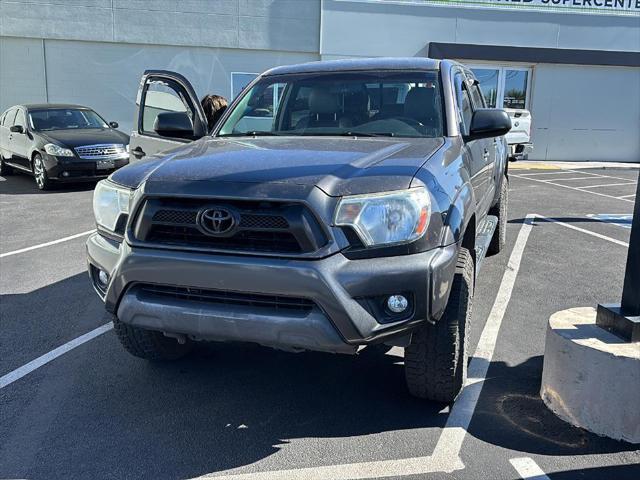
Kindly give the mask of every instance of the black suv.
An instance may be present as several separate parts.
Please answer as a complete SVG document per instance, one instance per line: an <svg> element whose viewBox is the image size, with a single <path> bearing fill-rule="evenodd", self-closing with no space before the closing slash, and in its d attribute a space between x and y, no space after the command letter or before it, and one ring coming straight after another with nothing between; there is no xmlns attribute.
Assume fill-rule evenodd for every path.
<svg viewBox="0 0 640 480"><path fill-rule="evenodd" d="M275 68L261 75L235 100L210 136L194 90L182 76L173 72L147 71L142 79L135 130L131 138L131 154L149 157L125 167L98 184L93 201L98 230L87 242L90 276L111 317L120 341L131 354L151 360L178 358L188 353L196 341L247 341L292 351L311 350L352 354L367 346L381 344L405 347L405 374L410 392L418 397L453 402L465 383L467 334L476 275L486 252L497 253L504 247L507 210L507 147L504 137L512 124L504 111L488 108L472 72L459 63L419 58L327 61ZM152 156L173 144L180 147Z"/></svg>

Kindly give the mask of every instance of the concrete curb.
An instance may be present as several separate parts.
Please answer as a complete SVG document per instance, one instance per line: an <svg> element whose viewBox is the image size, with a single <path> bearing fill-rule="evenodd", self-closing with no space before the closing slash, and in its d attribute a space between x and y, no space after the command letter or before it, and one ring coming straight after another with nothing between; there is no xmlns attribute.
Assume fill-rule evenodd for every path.
<svg viewBox="0 0 640 480"><path fill-rule="evenodd" d="M595 325L596 312L594 308L572 308L551 315L547 329L541 392L542 399L550 410L567 422L597 434L632 443L640 443L640 342L628 343Z"/></svg>
<svg viewBox="0 0 640 480"><path fill-rule="evenodd" d="M554 167L558 169L578 169L597 168L601 169L622 168L640 169L640 163L636 162L603 162L581 161L573 162L551 161L535 161L523 160L510 164L516 170L518 165L530 168L537 166L545 168Z"/></svg>

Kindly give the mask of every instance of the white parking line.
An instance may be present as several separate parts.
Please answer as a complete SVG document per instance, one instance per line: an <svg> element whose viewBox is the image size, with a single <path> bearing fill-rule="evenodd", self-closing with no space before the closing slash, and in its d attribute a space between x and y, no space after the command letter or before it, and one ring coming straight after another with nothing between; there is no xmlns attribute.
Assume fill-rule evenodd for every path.
<svg viewBox="0 0 640 480"><path fill-rule="evenodd" d="M510 174L510 176L549 185L557 186L563 188L569 189L580 192L609 198L628 202L633 203L635 201L625 198L618 197L588 190L583 190L579 188L552 182L551 181L541 180L514 174ZM562 181L559 178L558 181Z"/></svg>
<svg viewBox="0 0 640 480"><path fill-rule="evenodd" d="M540 215L534 214L533 216L537 219L539 219L557 224L573 230L593 236L625 247L629 247L629 243L613 238L588 230L557 220L553 218L547 217Z"/></svg>
<svg viewBox="0 0 640 480"><path fill-rule="evenodd" d="M88 235L96 231L94 230L90 230L48 242L36 245L5 253L0 254L0 258L6 257L18 254L53 245L68 241L77 238Z"/></svg>
<svg viewBox="0 0 640 480"><path fill-rule="evenodd" d="M627 182L623 183L619 183L607 184L599 185L583 186L577 187L575 188L583 189L598 188L603 187L620 186L627 185L631 185L635 186L635 183L631 182Z"/></svg>
<svg viewBox="0 0 640 480"><path fill-rule="evenodd" d="M523 480L550 480L549 478L535 462L534 460L528 457L522 457L520 458L514 458L509 460L509 461L518 473Z"/></svg>
<svg viewBox="0 0 640 480"><path fill-rule="evenodd" d="M465 468L460 458L460 453L467 430L475 410L494 351L500 326L510 299L521 262L524 249L532 229L534 215L528 215L519 232L491 312L484 327L477 348L468 366L468 378L463 391L453 406L432 455L428 456L385 461L343 464L276 471L267 471L251 473L237 473L233 470L197 477L201 479L254 480L344 480L399 477L409 475L421 475L437 472L449 473Z"/></svg>
<svg viewBox="0 0 640 480"><path fill-rule="evenodd" d="M636 196L636 194L633 194L629 195L624 195L617 198L622 199L631 198Z"/></svg>
<svg viewBox="0 0 640 480"><path fill-rule="evenodd" d="M114 324L108 323L74 339L39 357L5 375L0 378L0 388L7 386L25 376L40 367L83 344L112 329Z"/></svg>

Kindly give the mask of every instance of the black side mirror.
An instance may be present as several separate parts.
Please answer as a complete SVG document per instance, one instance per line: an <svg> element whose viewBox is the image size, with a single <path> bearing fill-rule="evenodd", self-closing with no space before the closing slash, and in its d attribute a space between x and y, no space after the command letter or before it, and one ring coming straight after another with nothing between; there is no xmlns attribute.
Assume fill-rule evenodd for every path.
<svg viewBox="0 0 640 480"><path fill-rule="evenodd" d="M14 125L10 127L10 132L15 133L22 134L24 133L24 129L23 126L19 125Z"/></svg>
<svg viewBox="0 0 640 480"><path fill-rule="evenodd" d="M469 133L465 138L465 141L502 136L506 134L510 131L512 126L510 117L504 110L498 109L477 109L474 113L472 117Z"/></svg>
<svg viewBox="0 0 640 480"><path fill-rule="evenodd" d="M112 121L113 122L109 122L109 126L114 129L117 129L119 126L118 122Z"/></svg>
<svg viewBox="0 0 640 480"><path fill-rule="evenodd" d="M194 138L194 130L191 118L184 112L164 112L158 114L154 123L154 130L158 135L166 137L192 139Z"/></svg>

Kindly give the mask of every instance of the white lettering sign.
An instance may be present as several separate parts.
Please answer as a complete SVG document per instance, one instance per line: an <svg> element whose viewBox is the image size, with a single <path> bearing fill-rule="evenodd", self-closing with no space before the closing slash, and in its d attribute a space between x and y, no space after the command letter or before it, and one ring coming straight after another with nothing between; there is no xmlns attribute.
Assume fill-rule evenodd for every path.
<svg viewBox="0 0 640 480"><path fill-rule="evenodd" d="M501 9L554 12L559 13L603 14L629 16L640 16L640 0L376 0L381 2L398 3L405 3L453 7Z"/></svg>

